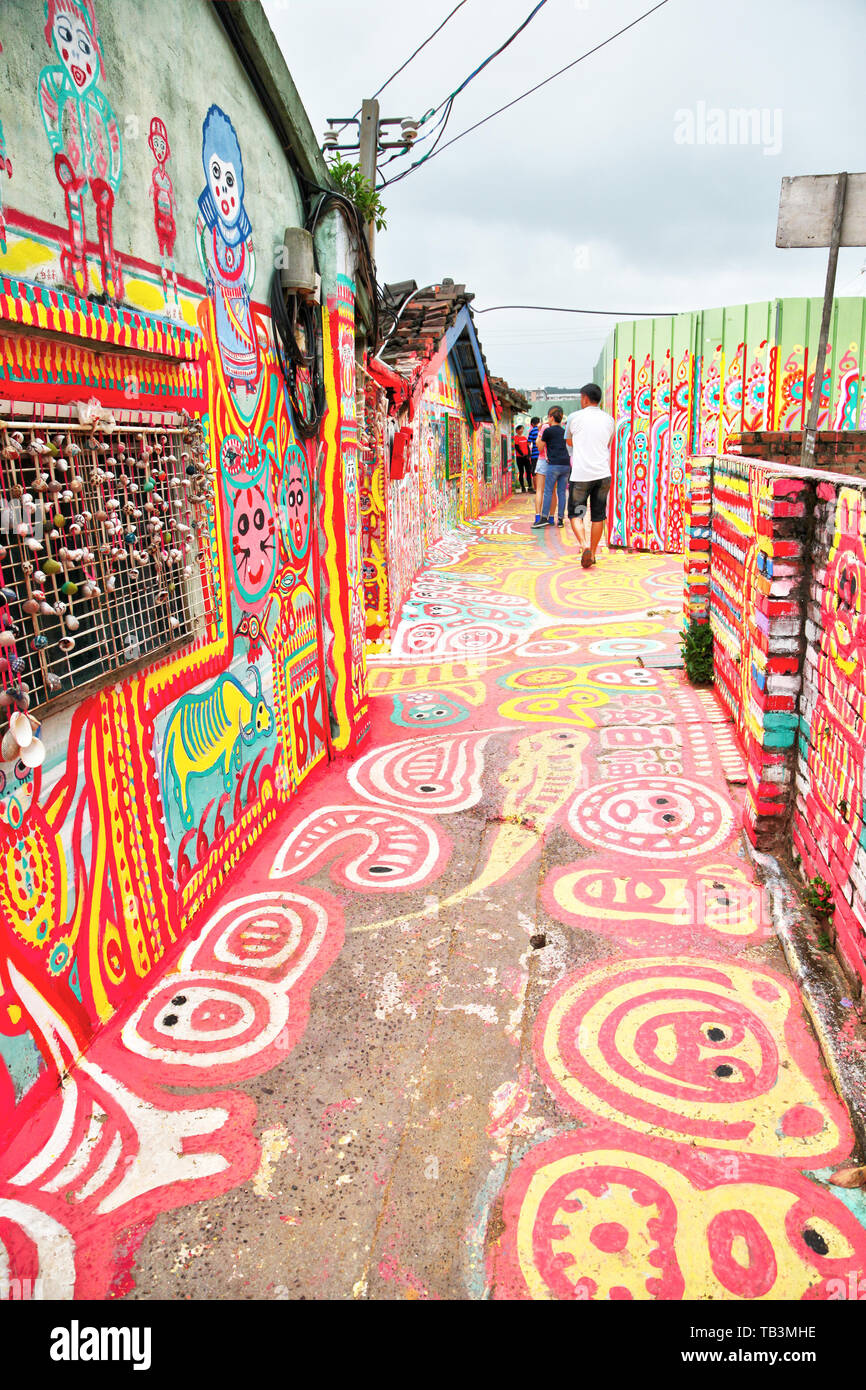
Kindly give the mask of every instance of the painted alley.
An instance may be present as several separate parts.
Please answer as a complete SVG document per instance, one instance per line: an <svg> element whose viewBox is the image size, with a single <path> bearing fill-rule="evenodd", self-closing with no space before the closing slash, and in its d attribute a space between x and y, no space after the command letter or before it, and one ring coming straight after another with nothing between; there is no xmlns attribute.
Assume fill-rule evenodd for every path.
<svg viewBox="0 0 866 1390"><path fill-rule="evenodd" d="M75 1277L78 1296L186 1299L684 1299L827 1298L852 1269L866 1271L866 1203L825 1180L852 1153L853 1137L791 979L739 833L744 765L721 704L675 669L683 572L678 559L605 550L587 572L567 531L531 531L525 503L515 499L440 544L414 582L390 654L370 662L372 729L367 752L326 772L267 835L173 968L97 1039L55 1100L13 1147L16 1190L59 1293ZM64 1026L43 1001L30 1000L32 1014L61 1052Z"/></svg>

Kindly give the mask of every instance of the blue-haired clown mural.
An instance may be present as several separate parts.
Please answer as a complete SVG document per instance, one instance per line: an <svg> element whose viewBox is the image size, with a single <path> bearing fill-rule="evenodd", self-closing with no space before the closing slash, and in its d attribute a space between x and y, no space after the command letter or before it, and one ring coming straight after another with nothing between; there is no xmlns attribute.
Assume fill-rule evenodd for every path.
<svg viewBox="0 0 866 1390"><path fill-rule="evenodd" d="M199 255L209 295L213 303L218 347L225 381L230 391L236 392L241 385L249 392L254 391L260 375L260 357L250 295L256 276L251 224L244 205L244 172L239 142L230 118L214 104L207 112L202 131L202 160L206 183L198 201L199 212L196 227Z"/></svg>

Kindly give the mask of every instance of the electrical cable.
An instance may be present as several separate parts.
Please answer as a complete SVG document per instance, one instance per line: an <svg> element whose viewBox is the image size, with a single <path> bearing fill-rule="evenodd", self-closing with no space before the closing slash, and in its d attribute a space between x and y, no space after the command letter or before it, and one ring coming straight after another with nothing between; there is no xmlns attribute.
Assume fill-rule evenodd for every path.
<svg viewBox="0 0 866 1390"><path fill-rule="evenodd" d="M612 311L608 310L520 304L508 305L489 306L483 309L473 305L473 314L492 312L502 310L527 310L594 315L619 317L623 318L640 317L675 317L680 311Z"/></svg>
<svg viewBox="0 0 866 1390"><path fill-rule="evenodd" d="M295 310L291 316L282 289L279 269L274 268L271 281L270 302L274 342L278 361L289 397L296 433L306 440L316 436L326 409L326 398L323 374L321 314L311 305L292 295ZM302 351L298 341L299 328L303 335L306 351ZM309 374L309 388L305 390L304 373Z"/></svg>
<svg viewBox="0 0 866 1390"><path fill-rule="evenodd" d="M404 171L378 186L383 187L400 180L413 170L431 158L439 144L451 114L456 97L492 62L506 50L527 27L548 0L538 0L538 2L513 33L496 49L483 60L453 91L436 106L424 114L418 125L423 124L434 116L444 107L445 115L440 133L433 147Z"/></svg>
<svg viewBox="0 0 866 1390"><path fill-rule="evenodd" d="M470 133L526 98L605 47L667 4L670 0L660 0L658 3L606 39L529 89L453 137L438 149L439 154ZM433 157L433 151L429 151L422 159L415 162L408 168L381 185L386 187L403 179L410 173Z"/></svg>
<svg viewBox="0 0 866 1390"><path fill-rule="evenodd" d="M380 95L385 89L409 64L445 26L457 11L465 4L467 0L459 0L459 2L432 33L414 51L407 59L380 87L373 95L374 99Z"/></svg>
<svg viewBox="0 0 866 1390"><path fill-rule="evenodd" d="M454 15L468 0L459 0L458 4L453 8L445 18L419 46L410 55L401 66L397 68L373 94L373 99L377 98L390 84L432 40L447 24ZM339 134L351 122L347 121L337 129ZM360 106L351 119L356 119L362 110Z"/></svg>

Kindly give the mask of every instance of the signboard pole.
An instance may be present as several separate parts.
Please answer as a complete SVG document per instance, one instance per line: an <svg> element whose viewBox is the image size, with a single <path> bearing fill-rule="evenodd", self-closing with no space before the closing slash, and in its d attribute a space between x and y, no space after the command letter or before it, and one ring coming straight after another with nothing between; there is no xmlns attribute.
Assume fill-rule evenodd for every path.
<svg viewBox="0 0 866 1390"><path fill-rule="evenodd" d="M826 362L826 356L832 311L848 179L847 171L836 175L832 225L830 235L829 254L821 324L818 341L812 392L807 423L803 435L801 454L801 467L811 468L814 463L817 427ZM804 378L804 393L807 384Z"/></svg>

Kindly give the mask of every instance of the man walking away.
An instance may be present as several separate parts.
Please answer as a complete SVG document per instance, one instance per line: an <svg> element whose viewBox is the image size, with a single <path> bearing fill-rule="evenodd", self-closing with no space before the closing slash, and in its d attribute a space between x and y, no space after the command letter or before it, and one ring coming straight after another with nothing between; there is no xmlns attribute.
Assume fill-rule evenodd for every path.
<svg viewBox="0 0 866 1390"><path fill-rule="evenodd" d="M514 448L521 493L532 490L532 482L530 448L529 442L524 433L523 425L518 425L515 431Z"/></svg>
<svg viewBox="0 0 866 1390"><path fill-rule="evenodd" d="M570 460L562 424L563 412L561 407L556 406L549 409L547 426L542 433L540 439L547 456L547 468L542 505L532 526L537 527L553 524L553 518L549 515L555 490L557 495L558 526L563 526L570 472Z"/></svg>
<svg viewBox="0 0 866 1390"><path fill-rule="evenodd" d="M568 512L574 534L584 545L580 563L584 569L596 564L596 553L603 533L611 479L611 444L615 431L615 420L599 407L603 394L596 383L588 383L580 391L581 408L568 416L565 433L571 438L572 452ZM588 502L590 511L591 532L590 545L585 546L585 538L578 534L575 518L584 518Z"/></svg>

